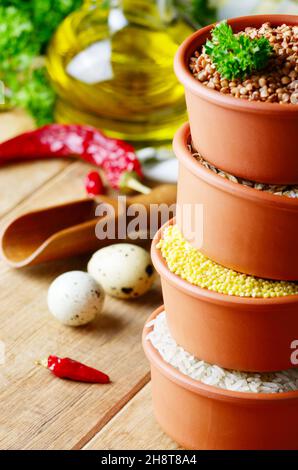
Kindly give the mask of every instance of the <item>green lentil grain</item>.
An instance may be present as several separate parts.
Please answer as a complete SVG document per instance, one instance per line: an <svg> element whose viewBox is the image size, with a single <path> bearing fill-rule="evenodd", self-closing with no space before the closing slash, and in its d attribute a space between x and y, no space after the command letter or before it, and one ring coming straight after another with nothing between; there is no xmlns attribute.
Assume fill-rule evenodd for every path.
<svg viewBox="0 0 298 470"><path fill-rule="evenodd" d="M267 280L249 275L239 273L235 271L222 266L209 259L198 250L193 247L183 238L181 233L176 225L167 227L164 231L163 236L157 246L168 265L169 270L190 283L199 287L223 294L234 296L260 298L268 298L281 297L298 294L298 283L294 282Z"/></svg>

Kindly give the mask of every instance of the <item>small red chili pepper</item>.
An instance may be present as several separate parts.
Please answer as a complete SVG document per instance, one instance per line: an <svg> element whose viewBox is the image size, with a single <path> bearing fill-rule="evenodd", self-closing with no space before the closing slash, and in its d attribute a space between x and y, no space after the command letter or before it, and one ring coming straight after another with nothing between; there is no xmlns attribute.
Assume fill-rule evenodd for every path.
<svg viewBox="0 0 298 470"><path fill-rule="evenodd" d="M57 158L71 157L76 156L87 162L95 165L103 169L111 186L116 189L124 189L129 188L146 194L151 191L139 181L143 178L141 166L133 147L129 144L120 140L109 138L100 131L92 127L79 125L50 124L39 129L27 132L0 144L0 165L12 161L22 161L34 159Z"/></svg>
<svg viewBox="0 0 298 470"><path fill-rule="evenodd" d="M100 371L76 361L69 358L60 358L54 355L50 355L48 358L37 362L36 364L43 366L49 370L57 377L64 379L69 379L75 381L85 382L90 383L95 383L106 384L111 382L109 376Z"/></svg>
<svg viewBox="0 0 298 470"><path fill-rule="evenodd" d="M87 192L90 196L94 196L104 194L105 190L102 180L99 173L95 171L89 172L85 179L85 187Z"/></svg>

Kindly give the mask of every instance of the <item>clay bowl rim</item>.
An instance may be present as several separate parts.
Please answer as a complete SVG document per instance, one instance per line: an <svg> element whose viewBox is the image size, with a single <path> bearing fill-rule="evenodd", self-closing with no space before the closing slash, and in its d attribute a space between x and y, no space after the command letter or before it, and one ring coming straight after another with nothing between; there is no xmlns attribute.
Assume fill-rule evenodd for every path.
<svg viewBox="0 0 298 470"><path fill-rule="evenodd" d="M195 79L188 67L189 59L196 49L204 43L209 33L216 23L213 23L195 32L184 41L179 48L175 56L174 63L174 69L177 77L184 87L200 97L217 105L228 108L242 110L248 112L268 114L282 114L283 117L288 116L298 115L298 106L287 104L255 102L251 102L246 100L237 99L231 96L223 94L215 90L210 89ZM229 19L228 22L233 28L237 30L237 25L241 24L240 29L242 30L246 27L262 24L269 21L274 27L282 24L293 25L298 25L298 15L250 15Z"/></svg>
<svg viewBox="0 0 298 470"><path fill-rule="evenodd" d="M249 403L256 403L261 404L264 402L269 403L287 400L298 400L298 391L275 393L264 393L240 392L228 390L205 384L197 380L193 379L182 373L171 365L165 362L158 351L154 347L150 341L146 339L149 332L152 331L153 326L147 328L147 324L153 320L160 313L165 310L164 306L162 305L151 314L143 329L142 340L143 348L148 359L166 378L180 386L196 394L217 400L248 404Z"/></svg>
<svg viewBox="0 0 298 470"><path fill-rule="evenodd" d="M191 136L190 126L188 122L186 122L177 130L173 140L173 150L180 163L189 170L192 174L206 182L212 186L223 191L246 200L251 200L258 203L265 204L279 208L290 210L296 210L298 215L298 199L285 196L275 195L262 190L258 190L254 188L248 187L240 183L235 183L218 175L198 162L192 155L188 148L189 140Z"/></svg>
<svg viewBox="0 0 298 470"><path fill-rule="evenodd" d="M237 309L247 309L247 307L263 308L267 307L269 308L295 304L298 306L298 294L272 298L258 298L234 296L211 291L192 284L170 271L165 260L162 256L161 251L156 246L161 238L164 231L168 226L175 224L175 217L163 225L156 233L153 239L151 247L151 255L152 261L159 275L167 280L174 287L195 298L199 298L205 301L232 307L237 306Z"/></svg>

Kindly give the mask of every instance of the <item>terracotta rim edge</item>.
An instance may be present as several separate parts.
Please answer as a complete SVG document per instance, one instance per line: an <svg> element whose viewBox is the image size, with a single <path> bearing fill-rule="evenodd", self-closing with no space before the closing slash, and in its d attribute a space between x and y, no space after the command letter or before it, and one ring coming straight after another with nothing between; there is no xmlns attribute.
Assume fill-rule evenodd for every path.
<svg viewBox="0 0 298 470"><path fill-rule="evenodd" d="M174 137L173 142L173 150L178 160L193 174L209 184L215 187L231 194L235 194L239 197L255 201L259 203L267 204L290 210L297 210L298 215L298 199L292 198L285 196L274 195L264 191L242 185L241 183L235 183L219 176L209 169L197 162L187 147L190 135L190 127L188 121L179 128Z"/></svg>
<svg viewBox="0 0 298 470"><path fill-rule="evenodd" d="M298 108L290 104L281 105L278 103L249 102L245 100L239 100L228 95L224 95L217 91L209 89L194 78L188 67L188 61L191 55L201 43L200 39L210 32L216 23L214 23L198 30L186 39L179 48L174 59L174 66L175 72L180 82L193 93L209 101L221 106L233 109L244 109L248 112L257 113L281 113L284 117L298 112ZM249 26L253 23L263 23L269 21L275 26L284 23L298 25L298 15L250 15L229 19L228 22L232 27L237 25L239 21L244 22Z"/></svg>
<svg viewBox="0 0 298 470"><path fill-rule="evenodd" d="M266 298L256 298L244 297L230 296L199 287L192 284L173 273L168 268L166 262L162 256L160 250L157 249L156 246L161 238L164 230L170 225L175 225L175 219L171 219L158 230L153 239L151 247L151 255L152 261L158 273L168 281L174 287L195 298L200 297L207 301L228 305L234 305L236 304L239 309L248 307L247 305L259 306L260 308L278 306L282 304L298 304L298 294L285 296L286 297Z"/></svg>
<svg viewBox="0 0 298 470"><path fill-rule="evenodd" d="M239 392L227 390L204 384L183 374L172 366L164 361L159 353L154 347L151 342L146 339L149 332L152 331L152 327L147 327L147 323L151 321L160 313L165 310L164 306L161 306L153 312L147 320L143 330L142 337L143 348L148 359L160 372L173 382L190 391L217 400L237 402L254 403L267 402L269 403L286 400L298 400L298 391L275 393L257 393Z"/></svg>

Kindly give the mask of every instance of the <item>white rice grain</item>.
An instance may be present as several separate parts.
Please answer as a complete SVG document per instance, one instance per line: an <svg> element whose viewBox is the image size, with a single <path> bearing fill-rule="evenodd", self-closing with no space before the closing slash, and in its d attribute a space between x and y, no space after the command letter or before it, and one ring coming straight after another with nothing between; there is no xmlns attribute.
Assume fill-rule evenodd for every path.
<svg viewBox="0 0 298 470"><path fill-rule="evenodd" d="M151 341L154 347L160 354L164 361L168 363L177 369L182 373L205 384L233 391L257 393L278 393L298 390L298 369L291 369L269 373L249 373L224 369L216 365L211 365L191 355L175 342L169 331L166 319L166 313L162 312L152 321L145 326L154 328L147 336L147 340Z"/></svg>

